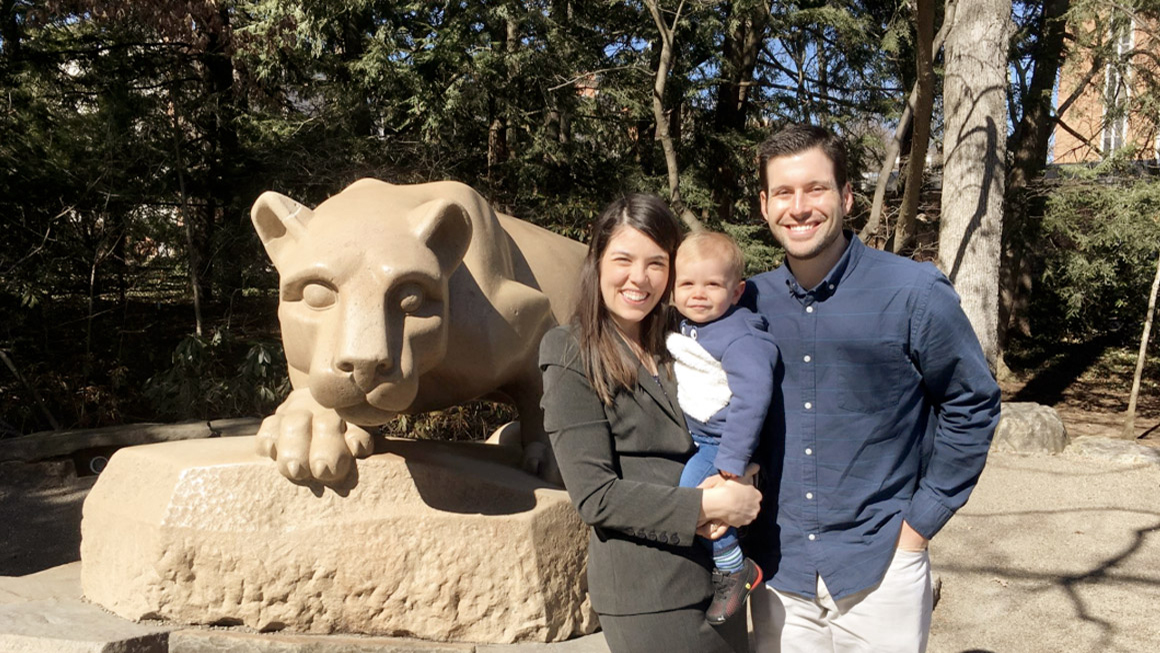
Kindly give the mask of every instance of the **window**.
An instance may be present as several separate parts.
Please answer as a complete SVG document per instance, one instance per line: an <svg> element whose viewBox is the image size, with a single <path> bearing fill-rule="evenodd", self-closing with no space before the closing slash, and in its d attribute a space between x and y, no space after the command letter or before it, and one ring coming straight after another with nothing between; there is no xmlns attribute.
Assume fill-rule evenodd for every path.
<svg viewBox="0 0 1160 653"><path fill-rule="evenodd" d="M1109 30L1109 38L1113 47L1110 60L1105 69L1104 114L1101 149L1106 157L1127 144L1128 106L1130 94L1128 65L1123 56L1133 48L1133 19L1122 15L1115 17Z"/></svg>

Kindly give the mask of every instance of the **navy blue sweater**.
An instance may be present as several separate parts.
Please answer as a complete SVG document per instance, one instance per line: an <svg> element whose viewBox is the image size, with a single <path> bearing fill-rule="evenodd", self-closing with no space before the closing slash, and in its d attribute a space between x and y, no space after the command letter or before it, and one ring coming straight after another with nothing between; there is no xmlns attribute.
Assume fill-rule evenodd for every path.
<svg viewBox="0 0 1160 653"><path fill-rule="evenodd" d="M681 334L692 338L720 363L725 373L732 396L729 403L706 421L702 422L686 414L686 421L694 436L720 439L720 447L714 465L720 470L741 476L758 446L767 414L778 396L774 387L775 374L780 361L780 351L768 331L766 320L748 309L734 306L717 320L704 324L683 320L680 325Z"/></svg>

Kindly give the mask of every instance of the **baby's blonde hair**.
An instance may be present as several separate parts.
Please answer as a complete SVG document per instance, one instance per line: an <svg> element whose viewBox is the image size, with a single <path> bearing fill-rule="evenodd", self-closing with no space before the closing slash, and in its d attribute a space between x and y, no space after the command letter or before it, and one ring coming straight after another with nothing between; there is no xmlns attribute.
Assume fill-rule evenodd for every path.
<svg viewBox="0 0 1160 653"><path fill-rule="evenodd" d="M683 240L678 251L678 256L681 251L686 251L693 256L702 259L713 257L722 259L727 263L729 273L734 281L743 281L745 267L744 254L734 239L726 233L702 230L689 233Z"/></svg>

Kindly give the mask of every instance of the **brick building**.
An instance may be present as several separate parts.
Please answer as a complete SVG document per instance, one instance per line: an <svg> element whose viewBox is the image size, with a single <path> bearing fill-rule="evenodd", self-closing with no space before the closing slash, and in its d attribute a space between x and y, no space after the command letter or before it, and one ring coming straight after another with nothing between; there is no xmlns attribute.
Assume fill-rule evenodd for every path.
<svg viewBox="0 0 1160 653"><path fill-rule="evenodd" d="M1136 160L1160 160L1160 117L1155 106L1148 108L1138 101L1147 81L1154 79L1158 72L1157 60L1146 53L1156 53L1160 48L1154 25L1147 29L1126 15L1112 21L1105 36L1109 41L1111 55L1107 64L1097 71L1080 96L1063 114L1062 121L1066 127L1057 124L1054 133L1053 163L1058 164L1071 164L1096 162L1127 146L1133 146ZM1062 68L1056 104L1066 100L1085 79L1091 70L1092 60L1090 56L1069 58Z"/></svg>

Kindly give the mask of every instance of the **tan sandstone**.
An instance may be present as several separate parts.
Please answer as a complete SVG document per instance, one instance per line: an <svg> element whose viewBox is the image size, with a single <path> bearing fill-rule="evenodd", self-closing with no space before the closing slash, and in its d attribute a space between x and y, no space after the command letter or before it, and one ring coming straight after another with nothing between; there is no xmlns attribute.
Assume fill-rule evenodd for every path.
<svg viewBox="0 0 1160 653"><path fill-rule="evenodd" d="M82 586L87 598L128 619L160 618L180 623L245 625L262 631L339 632L418 637L427 640L488 642L557 641L592 632L597 625L584 586L587 532L564 493L495 460L503 454L499 446L390 440L375 448L382 452L358 462L349 481L339 487L288 483L268 460L256 454L253 437L163 443L123 449L116 454L85 502L82 526Z"/></svg>

